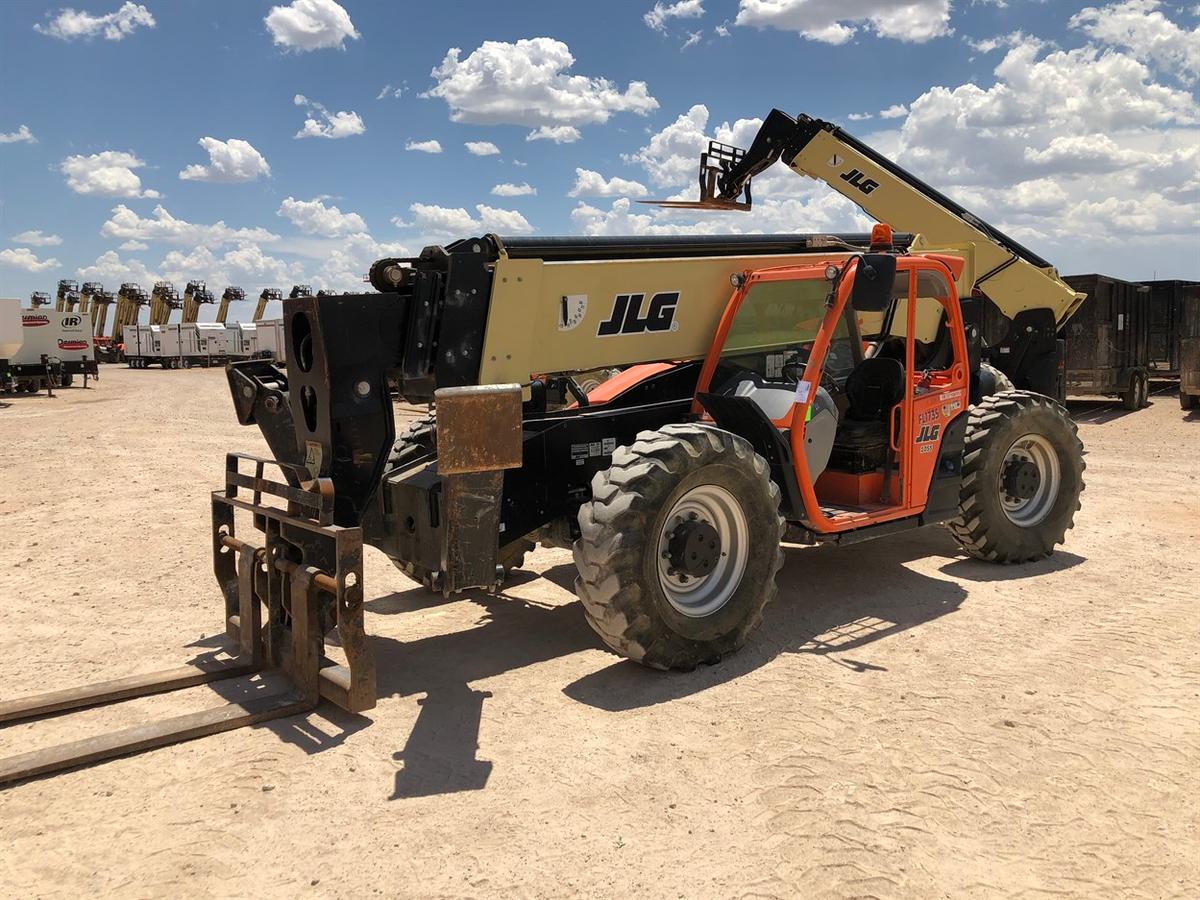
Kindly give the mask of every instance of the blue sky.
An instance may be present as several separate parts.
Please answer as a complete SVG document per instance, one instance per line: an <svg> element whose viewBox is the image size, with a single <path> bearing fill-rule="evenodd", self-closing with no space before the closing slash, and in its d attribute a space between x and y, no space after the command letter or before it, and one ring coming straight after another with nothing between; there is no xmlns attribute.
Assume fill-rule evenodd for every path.
<svg viewBox="0 0 1200 900"><path fill-rule="evenodd" d="M744 143L772 106L839 121L966 205L1011 230L1066 271L1099 270L1126 277L1200 276L1197 232L1200 46L1197 5L1135 0L1091 4L1024 0L684 0L673 2L535 3L196 0L76 1L71 8L28 0L7 0L0 8L0 295L24 297L65 277L104 281L207 278L213 287L237 282L250 292L303 280L332 289L352 289L373 258L485 230L536 233L821 230L862 226L865 219L832 191L781 170L762 179L755 214L706 217L640 208L628 198L686 195L706 135ZM493 143L498 153L473 156L465 143Z"/></svg>

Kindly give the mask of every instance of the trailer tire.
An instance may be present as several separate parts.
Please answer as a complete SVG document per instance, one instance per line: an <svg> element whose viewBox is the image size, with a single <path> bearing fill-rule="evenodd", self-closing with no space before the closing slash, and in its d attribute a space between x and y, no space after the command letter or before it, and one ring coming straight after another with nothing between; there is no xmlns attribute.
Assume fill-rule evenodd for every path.
<svg viewBox="0 0 1200 900"><path fill-rule="evenodd" d="M745 439L714 427L692 424L674 424L640 433L632 445L615 449L610 468L597 473L592 479L592 499L581 506L578 515L581 536L573 545L578 576L575 585L589 624L613 651L651 668L692 670L699 663L714 663L740 648L761 620L763 609L777 594L776 576L785 560L780 542L786 525L779 513L780 494L765 461ZM709 543L708 559L691 554L693 536L702 541L716 533L719 543ZM675 571L680 562L703 575Z"/></svg>
<svg viewBox="0 0 1200 900"><path fill-rule="evenodd" d="M1076 425L1063 406L1046 396L1026 391L1011 391L987 397L970 409L963 456L959 516L946 525L967 554L980 559L1003 564L1029 562L1049 556L1074 524L1074 514L1079 510L1085 464Z"/></svg>
<svg viewBox="0 0 1200 900"><path fill-rule="evenodd" d="M1121 397L1122 407L1127 410L1134 411L1142 407L1142 377L1141 373L1135 370L1129 375L1129 382Z"/></svg>
<svg viewBox="0 0 1200 900"><path fill-rule="evenodd" d="M1147 408L1150 404L1150 390L1149 377L1148 373L1143 373L1141 380L1140 401L1140 408Z"/></svg>
<svg viewBox="0 0 1200 900"><path fill-rule="evenodd" d="M61 387L70 387L73 382L73 373L63 373L60 377L59 381Z"/></svg>

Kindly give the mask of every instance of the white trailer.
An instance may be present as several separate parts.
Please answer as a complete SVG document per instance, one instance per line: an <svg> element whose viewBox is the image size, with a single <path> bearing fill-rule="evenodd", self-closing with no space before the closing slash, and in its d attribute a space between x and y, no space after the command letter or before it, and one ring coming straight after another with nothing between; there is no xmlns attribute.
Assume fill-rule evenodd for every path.
<svg viewBox="0 0 1200 900"><path fill-rule="evenodd" d="M181 324L169 324L167 325L148 325L126 326L124 331L126 359L131 368L147 368L155 363L166 369L180 368L183 364L183 343L181 337Z"/></svg>
<svg viewBox="0 0 1200 900"><path fill-rule="evenodd" d="M253 357L257 351L257 331L255 323L226 323L226 350L228 359L248 359Z"/></svg>
<svg viewBox="0 0 1200 900"><path fill-rule="evenodd" d="M20 347L10 359L8 368L14 382L20 390L35 391L44 385L66 387L72 384L76 375L82 375L85 380L98 375L89 318L77 312L52 310L45 307L20 310L22 341Z"/></svg>
<svg viewBox="0 0 1200 900"><path fill-rule="evenodd" d="M227 329L222 323L188 323L180 325L182 365L186 368L199 365L206 367L224 362L228 355L226 339Z"/></svg>
<svg viewBox="0 0 1200 900"><path fill-rule="evenodd" d="M19 351L23 343L23 332L20 299L0 299L0 389L5 393L11 392L15 385L9 370L11 360Z"/></svg>
<svg viewBox="0 0 1200 900"><path fill-rule="evenodd" d="M284 324L283 319L273 319L271 320L259 320L256 324L257 348L255 356L270 359L278 363L286 362L285 355Z"/></svg>

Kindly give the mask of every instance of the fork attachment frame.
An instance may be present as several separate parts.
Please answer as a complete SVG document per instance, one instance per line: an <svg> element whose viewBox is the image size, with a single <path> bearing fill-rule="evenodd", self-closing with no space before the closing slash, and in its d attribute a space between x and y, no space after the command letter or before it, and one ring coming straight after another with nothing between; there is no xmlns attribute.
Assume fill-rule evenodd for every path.
<svg viewBox="0 0 1200 900"><path fill-rule="evenodd" d="M214 692L229 702L197 712L180 715L0 759L1 785L315 709L322 697L355 714L375 705L375 667L362 622L362 530L333 525L333 487L328 478L312 478L304 467L231 452L226 459L225 489L212 493L212 542L215 573L224 595L226 634L235 645L231 659L204 658L180 668L111 680L0 703L0 724L15 724L66 712L218 682ZM255 527L266 535L261 547L237 537L234 522L237 509L250 513ZM324 655L324 635L335 628L347 662L337 664ZM267 465L283 470L283 482L264 477ZM282 506L263 504L264 495L282 501ZM243 461L254 465L253 475L241 471ZM239 490L251 491L249 500Z"/></svg>

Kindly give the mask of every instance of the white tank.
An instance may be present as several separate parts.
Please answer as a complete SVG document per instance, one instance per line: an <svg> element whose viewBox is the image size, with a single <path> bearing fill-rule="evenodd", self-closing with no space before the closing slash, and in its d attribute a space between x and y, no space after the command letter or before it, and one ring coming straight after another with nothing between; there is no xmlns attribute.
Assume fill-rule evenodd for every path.
<svg viewBox="0 0 1200 900"><path fill-rule="evenodd" d="M10 359L16 356L23 342L23 334L21 312L21 301L17 299L0 299L0 359Z"/></svg>

